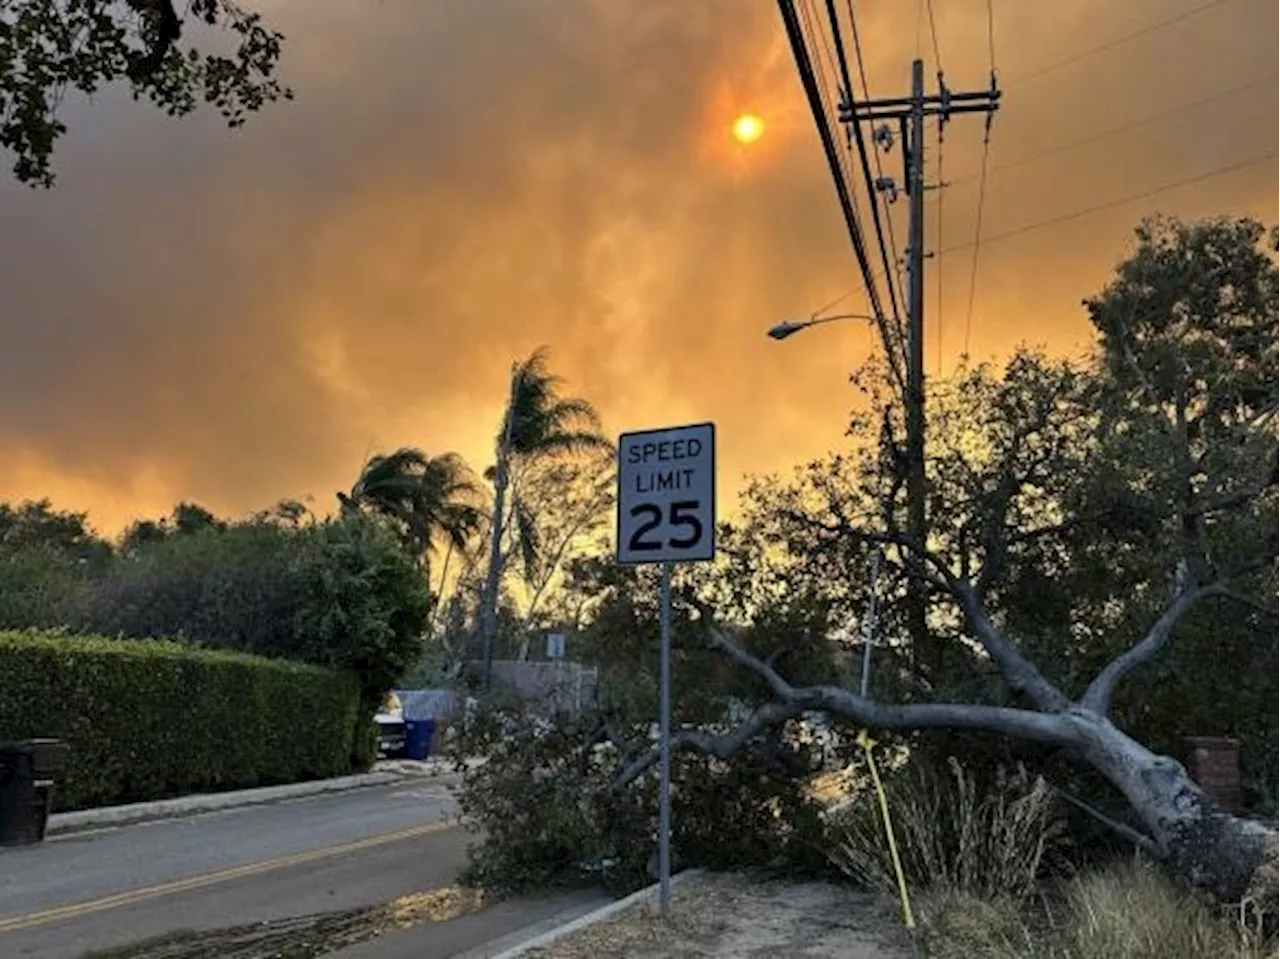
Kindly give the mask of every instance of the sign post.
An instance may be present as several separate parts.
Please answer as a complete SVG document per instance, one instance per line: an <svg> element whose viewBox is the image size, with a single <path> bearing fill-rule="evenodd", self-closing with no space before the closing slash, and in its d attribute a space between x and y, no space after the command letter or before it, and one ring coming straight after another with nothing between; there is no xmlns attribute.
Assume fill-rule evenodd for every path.
<svg viewBox="0 0 1280 959"><path fill-rule="evenodd" d="M711 560L715 555L715 424L702 424L621 434L618 445L617 561L622 564L661 563L660 612L659 717L659 825L658 848L659 896L661 913L668 916L670 893L670 590L672 563Z"/></svg>

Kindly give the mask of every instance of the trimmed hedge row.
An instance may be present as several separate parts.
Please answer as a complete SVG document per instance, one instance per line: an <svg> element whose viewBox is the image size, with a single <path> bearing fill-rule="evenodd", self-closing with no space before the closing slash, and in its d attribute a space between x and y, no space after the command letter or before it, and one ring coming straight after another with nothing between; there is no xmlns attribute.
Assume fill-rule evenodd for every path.
<svg viewBox="0 0 1280 959"><path fill-rule="evenodd" d="M161 640L131 640L30 630L0 632L0 740L55 736L69 742L72 752L67 778L56 794L57 809L73 809L155 799L198 792L262 786L348 773L360 701L360 685L353 675L311 665Z"/></svg>

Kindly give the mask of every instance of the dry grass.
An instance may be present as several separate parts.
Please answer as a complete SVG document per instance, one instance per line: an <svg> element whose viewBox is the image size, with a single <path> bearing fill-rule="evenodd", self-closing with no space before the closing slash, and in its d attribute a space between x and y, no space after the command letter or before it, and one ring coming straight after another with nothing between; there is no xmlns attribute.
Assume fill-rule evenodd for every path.
<svg viewBox="0 0 1280 959"><path fill-rule="evenodd" d="M909 888L936 886L991 901L1003 896L1019 901L1032 894L1042 877L1047 860L1064 839L1064 827L1047 783L1019 768L999 770L991 787L980 791L975 778L953 759L942 769L918 763L886 782L894 831ZM833 863L856 884L897 895L897 888L888 846L874 795L869 791L840 813L831 831L835 841L829 855Z"/></svg>
<svg viewBox="0 0 1280 959"><path fill-rule="evenodd" d="M1060 895L1021 907L1009 896L982 897L938 887L920 900L921 926L931 959L1242 959L1266 959L1276 956L1276 943L1261 936L1231 912L1220 909L1173 881L1153 865L1137 859L1074 877L1063 886Z"/></svg>

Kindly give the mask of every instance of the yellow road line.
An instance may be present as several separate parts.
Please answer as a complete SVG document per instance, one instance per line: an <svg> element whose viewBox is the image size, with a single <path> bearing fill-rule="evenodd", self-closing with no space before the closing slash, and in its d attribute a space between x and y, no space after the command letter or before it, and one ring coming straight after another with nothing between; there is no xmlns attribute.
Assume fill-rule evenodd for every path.
<svg viewBox="0 0 1280 959"><path fill-rule="evenodd" d="M202 888L237 879L261 874L284 868L447 830L456 827L456 822L440 821L380 834L340 845L296 853L141 888L0 920L0 933L17 931L130 905L163 896Z"/></svg>

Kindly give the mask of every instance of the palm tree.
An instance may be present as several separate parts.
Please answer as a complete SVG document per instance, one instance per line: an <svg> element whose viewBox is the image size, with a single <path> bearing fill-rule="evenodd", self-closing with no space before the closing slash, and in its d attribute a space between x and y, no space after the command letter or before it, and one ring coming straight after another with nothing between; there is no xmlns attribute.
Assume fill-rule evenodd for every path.
<svg viewBox="0 0 1280 959"><path fill-rule="evenodd" d="M481 523L482 513L476 504L479 492L469 469L458 454L448 453L433 457L416 448L403 447L390 454L373 456L365 465L350 492L337 494L343 513L368 512L384 517L396 528L408 552L427 570L429 554L441 538L447 543L449 552L464 548Z"/></svg>
<svg viewBox="0 0 1280 959"><path fill-rule="evenodd" d="M485 662L484 685L489 688L497 620L497 604L501 573L501 541L506 524L506 497L514 464L558 456L607 451L612 446L601 434L598 412L586 399L561 396L562 378L551 373L547 366L547 349L542 347L512 369L509 399L496 442L496 463L492 472L494 487L494 506L490 532L490 558L482 598L479 623ZM517 501L513 512L527 565L531 565L530 550L537 549L528 515Z"/></svg>

